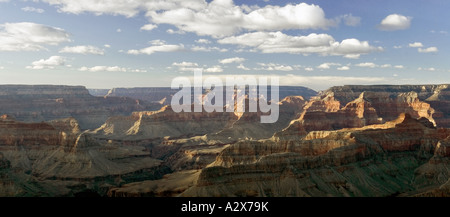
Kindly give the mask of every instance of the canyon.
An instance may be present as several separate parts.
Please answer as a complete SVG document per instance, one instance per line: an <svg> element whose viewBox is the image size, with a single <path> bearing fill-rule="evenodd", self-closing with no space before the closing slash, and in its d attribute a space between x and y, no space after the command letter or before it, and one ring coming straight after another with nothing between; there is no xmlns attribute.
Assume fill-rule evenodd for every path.
<svg viewBox="0 0 450 217"><path fill-rule="evenodd" d="M86 193L109 197L172 196L205 196L209 197L238 196L276 197L281 196L370 196L374 197L397 196L449 196L450 188L450 89L448 85L354 85L333 87L318 93L305 87L280 87L279 118L276 123L268 124L260 123L261 112L183 112L175 113L168 102L176 91L169 88L116 88L109 90L90 90L80 86L22 85L0 85L0 196L75 196Z"/></svg>
<svg viewBox="0 0 450 217"><path fill-rule="evenodd" d="M79 123L81 128L85 129L89 129L98 127L105 122L108 117L116 115L127 115L134 111L158 110L162 106L157 103L149 103L126 97L95 97L89 94L89 91L83 86L43 85L0 85L0 113L10 115L18 120L26 122L33 122L48 121L56 119L74 117Z"/></svg>

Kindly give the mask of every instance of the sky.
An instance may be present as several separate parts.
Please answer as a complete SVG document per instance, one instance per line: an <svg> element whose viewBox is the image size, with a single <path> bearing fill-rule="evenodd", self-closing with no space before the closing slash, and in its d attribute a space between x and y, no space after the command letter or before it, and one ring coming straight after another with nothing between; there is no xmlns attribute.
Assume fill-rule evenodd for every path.
<svg viewBox="0 0 450 217"><path fill-rule="evenodd" d="M244 1L218 0L17 0L0 0L0 84L43 84L82 85L88 88L137 87L170 87L172 79L179 76L192 76L194 69L203 69L203 76L279 76L280 85L306 86L316 90L323 90L333 86L349 84L435 84L450 83L450 12L450 1L442 0L321 0L299 1L251 0Z"/></svg>

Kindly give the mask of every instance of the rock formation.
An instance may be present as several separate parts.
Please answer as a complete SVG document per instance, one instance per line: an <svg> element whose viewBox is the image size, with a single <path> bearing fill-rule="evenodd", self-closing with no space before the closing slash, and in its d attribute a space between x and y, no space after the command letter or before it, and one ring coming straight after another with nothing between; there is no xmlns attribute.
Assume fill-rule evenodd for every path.
<svg viewBox="0 0 450 217"><path fill-rule="evenodd" d="M319 131L311 132L303 138L285 140L274 137L268 140L239 142L224 149L213 163L202 170L196 185L183 192L182 196L385 196L394 195L400 192L420 192L421 187L418 182L410 183L411 178L421 178L420 166L434 160L433 153L443 153L443 145L450 134L449 130L429 128L410 116L403 114L398 119L383 126L333 131ZM429 176L424 178L435 185L448 180L448 171L439 171L446 176L441 175L442 182L436 182ZM439 168L447 168L448 164L442 161Z"/></svg>
<svg viewBox="0 0 450 217"><path fill-rule="evenodd" d="M433 125L437 125L435 118L435 109L428 103L421 101L416 92L412 92L400 93L396 95L390 93L378 92L361 92L357 98L350 101L345 104L335 98L336 93L328 91L326 94L314 98L305 105L303 112L298 119L292 122L290 128L285 130L288 133L303 131L332 130L347 128L355 128L375 124L381 124L395 119L400 113L406 113L415 118L427 118ZM343 98L342 93L337 93L345 102L351 98ZM442 114L439 114L438 119L442 120ZM437 122L441 125L445 120ZM352 91L351 95L355 95Z"/></svg>
<svg viewBox="0 0 450 217"><path fill-rule="evenodd" d="M97 140L90 133L80 132L78 124L73 118L37 123L25 123L16 121L7 115L3 115L0 119L0 186L4 186L0 189L1 196L69 196L81 191L88 189L106 193L110 185L116 186L124 182L139 181L144 179L160 178L167 168L161 166L161 161L150 157L148 152L141 146L123 146L117 143ZM93 187L92 184L93 180L97 180Z"/></svg>
<svg viewBox="0 0 450 217"><path fill-rule="evenodd" d="M135 112L130 116L118 116L109 118L104 125L94 131L100 136L111 139L119 138L132 140L153 139L166 137L179 138L187 138L193 136L208 134L208 139L212 140L217 139L229 139L226 141L236 141L240 139L265 138L269 138L276 132L288 126L289 122L301 111L305 100L299 97L287 97L279 102L279 118L277 122L273 124L260 124L261 115L266 115L259 112L247 112L240 114L236 112L185 112L175 113L170 106L165 106L158 111L150 112ZM247 100L246 107L247 111L249 104Z"/></svg>
<svg viewBox="0 0 450 217"><path fill-rule="evenodd" d="M200 174L200 170L184 170L184 171L172 173L173 174L165 175L162 179L156 180L151 180L126 184L119 188L112 188L108 193L108 197L144 197L148 196L153 197L157 196L160 197L171 197L176 196L185 191L188 187L194 186L199 174Z"/></svg>
<svg viewBox="0 0 450 217"><path fill-rule="evenodd" d="M182 137L184 138L196 135L202 135L219 131L236 120L237 118L234 113L224 112L215 112L209 113L204 111L202 112L183 112L177 113L172 110L170 106L166 106L158 111L152 112L134 112L131 116L125 117L112 117L106 121L106 123L99 128L95 132L107 138L119 138L131 140L153 139L167 137Z"/></svg>
<svg viewBox="0 0 450 217"><path fill-rule="evenodd" d="M378 116L382 117L387 121L394 119L400 112L407 112L415 117L419 116L421 117L432 116L437 126L446 127L450 127L449 119L450 117L450 88L448 84L444 84L440 85L370 85L366 86L362 85L349 85L333 87L323 92L321 95L328 95L332 94L336 100L340 101L343 106L358 97L363 92L370 93L367 98L372 104L377 111ZM397 103L395 107L392 102ZM433 109L428 109L429 107Z"/></svg>

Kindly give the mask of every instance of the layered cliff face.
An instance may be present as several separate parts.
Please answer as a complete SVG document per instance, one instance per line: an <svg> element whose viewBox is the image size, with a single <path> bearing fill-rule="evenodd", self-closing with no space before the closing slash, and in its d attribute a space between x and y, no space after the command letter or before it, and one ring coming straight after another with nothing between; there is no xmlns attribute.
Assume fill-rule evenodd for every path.
<svg viewBox="0 0 450 217"><path fill-rule="evenodd" d="M444 84L440 85L372 85L368 86L358 85L349 85L333 87L323 92L321 95L332 95L339 101L344 105L358 97L363 92L370 94L366 97L372 104L377 111L378 116L382 117L386 121L394 119L399 113L404 112L410 113L414 117L423 117L432 116L433 119L438 127L450 127L450 88L448 84Z"/></svg>
<svg viewBox="0 0 450 217"><path fill-rule="evenodd" d="M270 114L259 112L246 112L242 113L232 112L183 112L177 113L172 110L171 106L165 106L158 111L152 112L135 112L130 116L119 116L109 118L104 125L94 131L100 136L105 138L114 139L137 140L162 138L166 137L171 138L187 138L192 136L208 134L208 140L237 141L241 139L254 139L269 138L276 132L288 126L289 122L298 115L306 101L301 96L296 97L287 97L279 102L279 116L277 121L272 124L265 124L261 123L261 116L266 116ZM247 101L245 110L248 111L249 103Z"/></svg>
<svg viewBox="0 0 450 217"><path fill-rule="evenodd" d="M1 148L10 147L25 147L38 146L42 144L47 145L51 145L55 146L66 142L67 133L63 130L58 130L50 124L46 123L26 123L18 122L11 117L7 115L2 115L0 118L0 140ZM62 128L66 128L66 126L62 126L62 124L54 122L58 127ZM78 130L75 127L74 130Z"/></svg>
<svg viewBox="0 0 450 217"><path fill-rule="evenodd" d="M303 107L306 102L302 96L290 96L283 99L279 102L278 120L274 123L269 124L265 123L261 123L261 117L270 115L268 113L254 112L256 113L246 112L241 114L237 113L238 119L230 125L216 133L208 134L208 138L212 140L233 141L261 139L270 137L275 133L283 129L289 125L290 121L298 117L299 114L303 111ZM246 105L248 111L248 102Z"/></svg>
<svg viewBox="0 0 450 217"><path fill-rule="evenodd" d="M303 112L298 119L291 122L290 126L281 133L288 134L305 134L305 132L324 130L334 130L346 128L356 128L375 124L379 124L394 120L400 113L406 113L410 115L414 118L427 118L433 125L437 125L442 127L447 127L441 125L446 121L441 112L435 115L436 111L430 104L420 100L416 92L408 92L395 94L382 92L361 92L357 98L344 104L350 97L343 98L341 93L337 93L328 91L326 94L312 99L305 106ZM340 101L334 96L337 95L345 101ZM435 121L436 117L440 122ZM355 95L353 92L349 95Z"/></svg>
<svg viewBox="0 0 450 217"><path fill-rule="evenodd" d="M96 130L96 137L142 144L150 150L152 157L164 160L164 164L174 171L179 171L193 169L200 169L213 162L218 154L229 145L241 140L248 140L265 138L269 138L276 132L288 126L289 122L299 114L305 101L302 97L287 97L280 102L280 107L279 118L277 122L272 124L260 124L261 116L266 114L259 112L251 113L247 112L242 114L230 112L219 112L209 113L205 112L197 113L174 113L168 105L158 112L136 112L132 116L124 117L112 117L100 128ZM248 111L248 101L246 105Z"/></svg>
<svg viewBox="0 0 450 217"><path fill-rule="evenodd" d="M447 197L450 196L450 167L449 169L450 161L450 137L447 138L438 142L436 147L434 153L433 157L426 163L418 168L415 172L415 176L414 180L412 180L414 184L421 187L428 188L427 191L419 192L412 192L416 194L406 194L406 195L429 196L443 196ZM431 188L427 186L432 186L435 188Z"/></svg>
<svg viewBox="0 0 450 217"><path fill-rule="evenodd" d="M97 128L106 121L109 116L116 115L129 115L132 111L152 110L156 110L160 108L160 104L142 103L134 99L123 97L95 97L89 94L88 90L84 87L80 86L35 85L0 85L0 114L7 114L12 116L18 120L28 122L36 122L47 121L56 119L74 117L78 121L82 129Z"/></svg>
<svg viewBox="0 0 450 217"><path fill-rule="evenodd" d="M269 140L253 141L244 141L234 144L223 150L214 162L202 171L196 185L185 191L182 196L387 196L404 192L419 192L426 187L417 182L410 183L411 179L420 179L426 172L420 172L421 166L432 162L435 157L435 153L443 153L443 145L450 134L449 130L430 128L409 115L401 115L398 120L382 125L349 130L309 132L305 137L287 140L275 137ZM424 178L435 186L439 186L445 183L449 171L440 170L441 180L437 181L429 176ZM441 160L440 167L448 168L448 164Z"/></svg>
<svg viewBox="0 0 450 217"><path fill-rule="evenodd" d="M183 112L177 113L172 110L170 106L166 106L158 111L152 112L134 112L131 116L123 117L112 117L106 121L106 123L94 131L99 135L108 138L115 139L119 138L129 140L133 140L152 139L168 137L182 137L184 138L196 135L203 135L209 133L217 132L229 125L237 119L237 117L234 113L224 112Z"/></svg>
<svg viewBox="0 0 450 217"><path fill-rule="evenodd" d="M64 179L91 179L112 176L125 175L137 171L158 166L161 161L150 158L148 152L144 151L143 147L136 146L122 147L117 144L103 144L96 140L90 134L84 133L80 133L73 144L66 146L60 146L54 150L49 151L33 161L32 171L33 175L41 178Z"/></svg>
<svg viewBox="0 0 450 217"><path fill-rule="evenodd" d="M4 186L0 189L0 195L5 196L69 196L87 189L92 189L97 192L105 194L109 187L120 185L121 183L146 179L159 178L168 170L161 166L161 161L150 157L148 152L143 146L124 145L117 143L98 140L89 133L80 131L78 124L75 119L71 118L38 123L27 123L19 122L4 114L0 119L0 186Z"/></svg>

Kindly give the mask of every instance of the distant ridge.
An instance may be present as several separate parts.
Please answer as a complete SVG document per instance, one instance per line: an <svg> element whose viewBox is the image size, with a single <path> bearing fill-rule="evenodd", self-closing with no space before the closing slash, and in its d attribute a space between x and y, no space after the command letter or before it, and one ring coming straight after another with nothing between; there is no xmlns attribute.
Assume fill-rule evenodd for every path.
<svg viewBox="0 0 450 217"><path fill-rule="evenodd" d="M85 97L89 97L90 95L88 90L83 86L54 85L0 85L0 96L11 96L18 97L16 96L27 97L47 97L49 96L54 97L81 97L79 96Z"/></svg>
<svg viewBox="0 0 450 217"><path fill-rule="evenodd" d="M427 84L425 85L353 85L335 86L328 89L322 92L321 95L326 95L329 93L333 92L336 99L344 103L348 103L353 99L358 97L362 92L382 92L389 93L392 95L397 95L398 93L402 93L409 92L413 91L417 93L420 100L427 100L429 101L433 99L433 97L437 97L436 95L440 95L439 97L445 97L446 100L450 100L450 84Z"/></svg>
<svg viewBox="0 0 450 217"><path fill-rule="evenodd" d="M82 129L94 128L98 127L106 121L110 116L117 115L129 115L134 111L157 110L162 106L160 104L144 103L134 99L125 97L108 97L108 98L92 96L87 89L83 86L51 85L0 85L0 115L7 114L19 121L32 122L50 121L50 120L73 117L78 121Z"/></svg>
<svg viewBox="0 0 450 217"><path fill-rule="evenodd" d="M166 102L170 102L170 97L174 94L179 91L176 89L172 89L169 87L136 87L132 88L113 88L107 91L105 95L106 89L89 89L90 93L95 96L105 96L109 97L111 96L124 97L128 97L140 100L144 100L150 102L158 102L166 98ZM279 98L280 100L288 96L301 96L307 99L317 95L317 92L309 88L300 86L279 86Z"/></svg>

